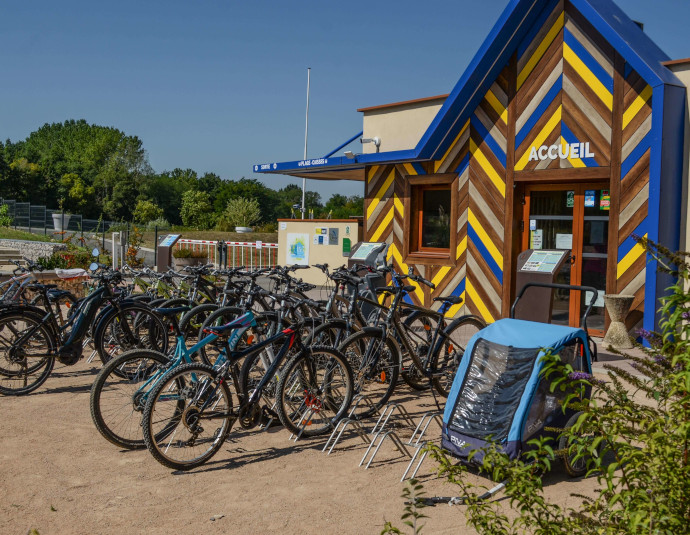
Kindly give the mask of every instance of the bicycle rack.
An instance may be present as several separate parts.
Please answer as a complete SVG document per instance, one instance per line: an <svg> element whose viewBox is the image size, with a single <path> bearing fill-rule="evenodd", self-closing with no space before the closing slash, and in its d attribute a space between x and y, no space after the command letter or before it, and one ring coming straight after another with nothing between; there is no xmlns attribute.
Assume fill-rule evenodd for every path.
<svg viewBox="0 0 690 535"><path fill-rule="evenodd" d="M352 423L355 431L366 443L372 442L368 436L369 434L359 420L353 418L353 414L362 401L376 412L380 412L374 406L370 399L361 393L354 397L347 417L338 422L323 448L321 452L325 452L329 445L328 456L330 454L337 443L340 439L347 426Z"/></svg>
<svg viewBox="0 0 690 535"><path fill-rule="evenodd" d="M314 408L309 408L302 416L302 421L299 432L298 434L292 433L288 439L296 442L301 436L310 419L315 412Z"/></svg>
<svg viewBox="0 0 690 535"><path fill-rule="evenodd" d="M417 447L432 421L436 421L440 428L442 429L442 413L439 411L435 411L429 412L423 414L410 439L406 444L406 445Z"/></svg>
<svg viewBox="0 0 690 535"><path fill-rule="evenodd" d="M380 438L377 445L367 463L364 469L368 469L386 438L390 438L400 453L411 457L411 455L402 441L394 430L390 430L385 432L381 430L375 435L363 457L359 464L360 467L365 461L376 441Z"/></svg>
<svg viewBox="0 0 690 535"><path fill-rule="evenodd" d="M405 407L397 403L388 403L385 407L370 434L377 434L384 429L396 409L397 409L403 420L411 426L415 424Z"/></svg>
<svg viewBox="0 0 690 535"><path fill-rule="evenodd" d="M436 421L440 428L442 429L441 411L428 412L423 414L409 441L405 444L416 449L410 460L400 481L404 482L414 462L417 458L424 447L433 442L427 441L420 443L423 437L432 421ZM410 478L414 478L426 457L428 452L424 452L418 462Z"/></svg>

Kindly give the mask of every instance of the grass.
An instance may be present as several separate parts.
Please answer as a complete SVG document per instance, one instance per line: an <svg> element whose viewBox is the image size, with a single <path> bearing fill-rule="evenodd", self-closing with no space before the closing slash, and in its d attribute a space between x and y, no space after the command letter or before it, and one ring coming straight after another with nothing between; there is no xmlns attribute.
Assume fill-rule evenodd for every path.
<svg viewBox="0 0 690 535"><path fill-rule="evenodd" d="M0 227L0 239L20 240L35 241L47 242L56 241L62 241L60 240L53 240L51 233L46 236L42 234L34 234L27 232L19 230L15 230L11 228L4 227Z"/></svg>
<svg viewBox="0 0 690 535"><path fill-rule="evenodd" d="M211 230L207 231L176 229L177 230L159 231L159 237L169 234L181 234L183 239L193 239L215 241L222 240L231 241L250 242L261 241L265 243L278 243L278 233L245 233L224 232ZM143 233L144 247L154 248L155 232L146 231Z"/></svg>

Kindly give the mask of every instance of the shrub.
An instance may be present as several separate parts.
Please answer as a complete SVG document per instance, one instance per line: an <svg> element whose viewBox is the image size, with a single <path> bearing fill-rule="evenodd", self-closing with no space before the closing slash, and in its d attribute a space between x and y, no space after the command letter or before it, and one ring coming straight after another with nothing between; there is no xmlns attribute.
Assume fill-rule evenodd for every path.
<svg viewBox="0 0 690 535"><path fill-rule="evenodd" d="M260 220L261 214L259 202L252 198L237 197L229 200L223 213L220 218L219 223L227 227L232 227L241 226L248 227Z"/></svg>
<svg viewBox="0 0 690 535"><path fill-rule="evenodd" d="M192 250L188 248L180 248L173 250L172 256L175 258L181 258L179 259L188 258L192 258Z"/></svg>
<svg viewBox="0 0 690 535"><path fill-rule="evenodd" d="M150 200L139 200L136 205L133 214L134 221L139 223L146 224L152 221L163 218L163 210Z"/></svg>
<svg viewBox="0 0 690 535"><path fill-rule="evenodd" d="M197 228L203 230L211 228L215 222L209 195L204 191L188 190L182 196L182 203L180 213L184 226Z"/></svg>
<svg viewBox="0 0 690 535"><path fill-rule="evenodd" d="M171 225L164 217L162 217L149 221L146 225L146 231L154 231L158 226L158 230L166 230L170 229Z"/></svg>
<svg viewBox="0 0 690 535"><path fill-rule="evenodd" d="M645 239L637 239L658 261L662 269L677 279L661 302L659 332L641 332L651 347L644 349L644 357L627 356L639 374L605 365L609 380L601 381L585 374L575 373L555 356L547 356L546 377L552 380L552 389L579 386L566 399L564 406L582 412L574 426L560 433L567 450L558 452L546 437L531 441L532 450L518 460L511 460L495 447L487 449L481 470L495 480L507 480L505 491L510 505L520 513L511 521L498 503L479 499L485 489L471 484L466 477L466 468L453 462L445 452L434 446L428 449L439 464L439 473L458 486L464 498L468 523L481 533L503 534L522 532L552 534L629 533L685 533L690 522L690 322L690 295L684 291L690 278L690 267L685 253L674 253ZM552 461L560 454L587 461L588 476L598 478L593 497L575 495L577 506L564 508L550 502L545 495L540 475L551 468ZM582 399L578 393L589 387L593 388L589 399ZM395 529L389 523L383 530L392 533Z"/></svg>
<svg viewBox="0 0 690 535"><path fill-rule="evenodd" d="M10 227L12 224L12 219L9 213L9 206L3 203L0 207L0 227Z"/></svg>

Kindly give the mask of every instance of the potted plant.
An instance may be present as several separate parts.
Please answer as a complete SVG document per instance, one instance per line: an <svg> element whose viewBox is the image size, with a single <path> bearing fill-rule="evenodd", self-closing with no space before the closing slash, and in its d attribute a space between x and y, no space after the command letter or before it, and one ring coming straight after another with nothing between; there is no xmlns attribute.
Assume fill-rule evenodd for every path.
<svg viewBox="0 0 690 535"><path fill-rule="evenodd" d="M71 216L72 215L64 211L64 199L60 199L59 203L60 211L52 213L54 228L56 232L62 232L68 229L69 224Z"/></svg>
<svg viewBox="0 0 690 535"><path fill-rule="evenodd" d="M191 265L195 265L205 263L208 259L208 253L205 251L194 251L188 248L180 248L174 250L172 254L175 260L175 267L183 267Z"/></svg>
<svg viewBox="0 0 690 535"><path fill-rule="evenodd" d="M239 197L229 201L223 214L222 218L227 221L230 225L235 227L235 231L239 233L247 233L252 232L251 225L259 221L261 217L261 212L258 202L254 199L250 199Z"/></svg>

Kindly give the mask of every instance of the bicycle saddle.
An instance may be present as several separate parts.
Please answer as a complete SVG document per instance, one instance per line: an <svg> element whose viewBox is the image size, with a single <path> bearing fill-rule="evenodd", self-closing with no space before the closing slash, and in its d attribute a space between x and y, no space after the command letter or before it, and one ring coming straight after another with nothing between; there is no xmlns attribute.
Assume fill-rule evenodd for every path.
<svg viewBox="0 0 690 535"><path fill-rule="evenodd" d="M454 305L462 303L462 298L458 296L448 296L446 297L437 297L433 298L434 303L435 302L446 302Z"/></svg>

